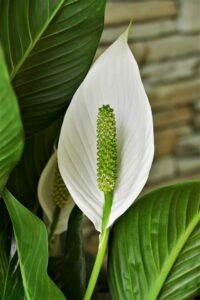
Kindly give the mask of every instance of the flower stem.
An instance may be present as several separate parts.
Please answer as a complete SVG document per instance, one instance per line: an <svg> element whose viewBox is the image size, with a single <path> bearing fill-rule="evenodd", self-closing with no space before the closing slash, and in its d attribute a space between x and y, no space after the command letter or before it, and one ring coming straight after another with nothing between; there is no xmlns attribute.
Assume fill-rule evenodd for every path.
<svg viewBox="0 0 200 300"><path fill-rule="evenodd" d="M108 223L112 204L113 194L111 193L104 193L105 201L104 209L103 211L102 228L102 232L100 233L99 240L99 245L97 255L90 278L87 289L83 300L90 300L92 296L98 277L101 269L106 252L109 236L110 230L111 229L106 227Z"/></svg>
<svg viewBox="0 0 200 300"><path fill-rule="evenodd" d="M56 206L54 211L52 225L51 223L49 236L48 238L50 242L54 234L59 218L61 209L60 207Z"/></svg>

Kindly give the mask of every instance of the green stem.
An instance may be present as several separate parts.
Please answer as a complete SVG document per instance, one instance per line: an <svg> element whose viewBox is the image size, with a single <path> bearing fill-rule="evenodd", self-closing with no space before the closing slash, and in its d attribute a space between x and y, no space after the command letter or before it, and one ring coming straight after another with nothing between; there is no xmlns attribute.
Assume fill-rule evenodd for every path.
<svg viewBox="0 0 200 300"><path fill-rule="evenodd" d="M59 218L61 209L60 207L56 206L54 211L52 224L51 224L49 236L48 238L50 242L54 234Z"/></svg>
<svg viewBox="0 0 200 300"><path fill-rule="evenodd" d="M99 245L97 255L90 278L87 289L83 300L90 300L92 296L98 277L103 263L106 252L109 236L110 232L110 228L106 228L106 227L108 223L112 204L113 194L111 193L104 193L105 201L104 209L103 212L102 227L102 231L99 238Z"/></svg>

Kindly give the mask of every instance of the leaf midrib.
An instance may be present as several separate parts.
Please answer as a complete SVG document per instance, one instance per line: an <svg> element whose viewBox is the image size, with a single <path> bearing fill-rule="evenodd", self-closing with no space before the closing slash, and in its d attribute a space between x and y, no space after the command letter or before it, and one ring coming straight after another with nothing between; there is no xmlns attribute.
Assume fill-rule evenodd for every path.
<svg viewBox="0 0 200 300"><path fill-rule="evenodd" d="M32 42L24 53L22 57L16 65L10 75L10 80L13 80L18 71L22 66L33 49L37 43L40 38L47 28L49 24L53 19L57 13L60 9L63 4L64 4L65 0L61 0L60 3L54 11L54 13L52 13L51 17L47 19L40 31L39 30L38 34L33 42Z"/></svg>
<svg viewBox="0 0 200 300"><path fill-rule="evenodd" d="M170 254L165 263L160 273L153 286L153 288L150 292L148 299L151 300L156 300L160 293L161 289L162 289L167 278L171 270L181 251L190 236L200 221L200 214L199 212L192 220L186 230L180 237L176 245Z"/></svg>

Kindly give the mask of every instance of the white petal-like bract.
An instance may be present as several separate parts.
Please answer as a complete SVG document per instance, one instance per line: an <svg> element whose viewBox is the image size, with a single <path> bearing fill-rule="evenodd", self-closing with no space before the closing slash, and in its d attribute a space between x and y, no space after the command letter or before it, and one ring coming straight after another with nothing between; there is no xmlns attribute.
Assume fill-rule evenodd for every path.
<svg viewBox="0 0 200 300"><path fill-rule="evenodd" d="M111 226L116 219L126 211L138 196L147 180L153 159L154 149L153 126L151 109L141 79L138 66L127 44L127 31L99 57L92 67L81 85L75 94L65 116L61 131L58 148L58 163L60 172L67 187L75 202L84 213L94 224L97 230L101 231L103 207L104 205L104 195L98 188L96 174L97 155L96 142L96 126L98 110L103 105L109 104L114 110L116 119L118 156L118 167L117 184L114 193L113 201L108 226Z"/></svg>
<svg viewBox="0 0 200 300"><path fill-rule="evenodd" d="M55 177L55 173L57 165L57 154L55 151L54 153L50 158L41 175L40 178L38 186L38 196L39 202L42 208L44 213L48 219L49 223L50 226L53 220L53 216L56 206L52 196L53 196L53 189ZM69 200L63 208L61 209L59 219L55 230L55 234L59 234L67 230L68 226L68 222L70 214L75 204L69 195Z"/></svg>

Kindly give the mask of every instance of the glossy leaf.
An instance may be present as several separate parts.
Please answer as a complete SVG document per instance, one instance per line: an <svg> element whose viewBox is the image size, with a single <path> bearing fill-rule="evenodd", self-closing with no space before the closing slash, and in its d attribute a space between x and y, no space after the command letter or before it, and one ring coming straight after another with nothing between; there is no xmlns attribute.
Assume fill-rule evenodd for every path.
<svg viewBox="0 0 200 300"><path fill-rule="evenodd" d="M190 299L200 288L200 182L188 182L188 183L165 187L150 193L144 196L131 208L126 212L113 228L109 254L109 281L112 298L114 300L124 299L141 300L157 300Z"/></svg>
<svg viewBox="0 0 200 300"><path fill-rule="evenodd" d="M10 257L9 263L7 269L5 281L3 282L4 284L3 288L1 291L1 300L25 300L25 295L23 286L22 282L21 273L18 260L17 254L15 254L11 259Z"/></svg>
<svg viewBox="0 0 200 300"><path fill-rule="evenodd" d="M6 209L5 205L2 199L0 199L0 210L1 214L0 231L0 300L24 300L24 292L20 270L18 262L17 255L12 256L13 254L11 250L12 236L12 228L9 216Z"/></svg>
<svg viewBox="0 0 200 300"><path fill-rule="evenodd" d="M58 139L59 132L62 122L62 118L60 118L50 126L44 130L26 140L25 146L21 161L13 171L9 179L8 186L11 191L16 197L19 201L23 203L32 210L37 211L38 204L37 197L37 190L38 182L40 175L53 151Z"/></svg>
<svg viewBox="0 0 200 300"><path fill-rule="evenodd" d="M12 88L4 59L3 53L0 47L0 193L5 185L8 179L10 172L19 160L23 149L23 131L17 100Z"/></svg>
<svg viewBox="0 0 200 300"><path fill-rule="evenodd" d="M62 253L58 256L50 258L50 266L49 270L52 277L57 284L61 289L66 296L68 300L83 299L84 292L85 288L85 260L83 248L83 238L82 233L83 217L82 212L77 208L79 207L74 207L69 219L68 230L63 236L62 241Z"/></svg>
<svg viewBox="0 0 200 300"><path fill-rule="evenodd" d="M0 3L0 40L5 52L10 74L20 105L26 134L31 135L45 128L58 118L65 110L74 93L86 74L93 59L98 43L103 26L103 20L105 0L88 0L84 1L70 0L42 0L29 1L31 0L12 1L2 0Z"/></svg>
<svg viewBox="0 0 200 300"><path fill-rule="evenodd" d="M51 280L47 274L48 255L47 240L47 234L46 229L43 223L33 214L26 208L21 204L6 190L4 190L3 197L11 219L14 230L14 234L16 242L17 249L24 288L27 300L38 300L49 299L64 300L65 298L61 291L56 286Z"/></svg>

